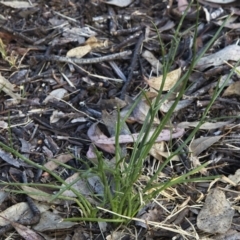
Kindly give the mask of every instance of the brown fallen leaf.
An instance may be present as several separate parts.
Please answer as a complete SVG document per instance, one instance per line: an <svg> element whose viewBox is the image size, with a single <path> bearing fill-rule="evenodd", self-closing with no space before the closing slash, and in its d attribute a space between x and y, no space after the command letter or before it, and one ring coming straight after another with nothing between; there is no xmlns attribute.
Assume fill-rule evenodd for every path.
<svg viewBox="0 0 240 240"><path fill-rule="evenodd" d="M164 84L163 89L163 91L167 91L171 89L177 82L180 78L182 72L181 68L179 68L177 69L172 71L167 74ZM153 89L160 90L161 86L163 82L163 75L160 75L162 76L152 78L146 81L149 85L149 86L153 88Z"/></svg>
<svg viewBox="0 0 240 240"><path fill-rule="evenodd" d="M240 94L240 81L236 81L238 82L235 82L228 87L224 92L222 96L226 97L227 96L237 95L238 97Z"/></svg>
<svg viewBox="0 0 240 240"><path fill-rule="evenodd" d="M60 154L60 155L55 158L56 159L51 159L51 160L44 164L44 168L45 167L49 170L53 170L57 168L59 165L59 164L68 162L69 161L74 157L70 154Z"/></svg>
<svg viewBox="0 0 240 240"><path fill-rule="evenodd" d="M72 49L68 51L66 56L68 57L72 57L81 58L94 49L99 48L106 47L107 45L107 41L102 41L98 40L95 36L92 36L86 41L84 46L80 46Z"/></svg>

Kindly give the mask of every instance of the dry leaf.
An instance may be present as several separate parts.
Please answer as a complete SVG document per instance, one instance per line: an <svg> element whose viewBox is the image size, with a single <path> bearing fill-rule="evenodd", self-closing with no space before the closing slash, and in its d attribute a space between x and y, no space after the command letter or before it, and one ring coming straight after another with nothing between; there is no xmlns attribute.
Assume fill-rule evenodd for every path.
<svg viewBox="0 0 240 240"><path fill-rule="evenodd" d="M63 230L61 231L71 228L77 224L80 224L76 222L64 221L63 222L63 218L59 215L51 211L46 211L42 213L41 216L40 222L32 227L33 229L39 232L48 231L52 231Z"/></svg>
<svg viewBox="0 0 240 240"><path fill-rule="evenodd" d="M178 138L182 136L184 133L184 129L176 128L175 127L175 131L171 131L167 129L163 129L160 133L155 142L168 141L174 138ZM134 133L136 134L126 135L119 135L118 138L119 143L132 143L138 140L139 136L139 133ZM106 145L115 143L115 137L106 138L105 134L103 138L102 135L99 139L97 136L94 138L94 144ZM150 139L154 132L154 130L149 132L148 139L145 141L147 141ZM143 135L142 136L143 138ZM140 140L141 142L141 139Z"/></svg>
<svg viewBox="0 0 240 240"><path fill-rule="evenodd" d="M54 195L49 194L38 189L27 186L22 186L22 189L27 192L27 196L28 195L32 198L38 201L46 202L50 202L56 204L60 204L61 202L62 201L55 199L57 200L51 201L51 200L53 196Z"/></svg>
<svg viewBox="0 0 240 240"><path fill-rule="evenodd" d="M4 121L0 121L0 128L4 129L8 128L8 123Z"/></svg>
<svg viewBox="0 0 240 240"><path fill-rule="evenodd" d="M177 105L174 109L173 112L177 112L182 109L187 107L195 100L191 99L183 99L185 100L180 100ZM175 102L176 101L171 101L167 102L163 102L165 103L161 104L160 109L161 111L166 113L167 112L169 111L172 106Z"/></svg>
<svg viewBox="0 0 240 240"><path fill-rule="evenodd" d="M56 110L55 109L52 113L52 115L50 117L50 123L55 123L59 121L59 120L65 116L67 115L64 113L64 112Z"/></svg>
<svg viewBox="0 0 240 240"><path fill-rule="evenodd" d="M29 208L28 204L25 202L20 202L8 208L0 213L0 216L2 216L5 218L1 218L3 217L0 217L0 226L4 226L10 223L5 219L9 219L7 220L14 221L18 221L21 217Z"/></svg>
<svg viewBox="0 0 240 240"><path fill-rule="evenodd" d="M108 46L107 45L107 41L102 41L98 40L95 36L92 36L86 41L84 46L80 46L72 49L68 51L66 56L68 57L72 57L81 58L94 49L104 47Z"/></svg>
<svg viewBox="0 0 240 240"><path fill-rule="evenodd" d="M11 7L17 9L26 8L30 8L36 6L36 4L31 4L27 1L3 1L5 2L1 1L0 3L6 6Z"/></svg>
<svg viewBox="0 0 240 240"><path fill-rule="evenodd" d="M131 116L134 120L135 121L140 122L138 123L143 123L145 120L148 113L150 109L150 107L145 101L141 100L136 106L133 110ZM158 118L154 117L154 124L159 124L160 122Z"/></svg>
<svg viewBox="0 0 240 240"><path fill-rule="evenodd" d="M222 135L218 136L208 137L203 137L196 139L193 140L190 145L190 150L194 156L197 156L205 150L221 139Z"/></svg>
<svg viewBox="0 0 240 240"><path fill-rule="evenodd" d="M189 4L187 0L178 0L178 9L180 12L184 12L187 8ZM191 11L190 7L188 11L190 12Z"/></svg>
<svg viewBox="0 0 240 240"><path fill-rule="evenodd" d="M120 7L125 7L131 4L133 0L111 0L107 1L104 1L105 3L113 5Z"/></svg>
<svg viewBox="0 0 240 240"><path fill-rule="evenodd" d="M76 181L71 187L81 194L82 195L90 202L93 204L95 204L98 202L92 197L93 193L90 189L89 186L89 185L86 180L79 177L79 173L76 173L74 174L66 179L65 178L65 182L68 184L70 184L75 181ZM73 197L77 197L74 192L70 190L67 190L62 193L62 196ZM63 189L65 186L66 185L62 185Z"/></svg>
<svg viewBox="0 0 240 240"><path fill-rule="evenodd" d="M194 168L196 168L202 165L200 162L198 157L193 154L190 155L190 160ZM206 168L204 167L200 169L199 172L204 175L207 176L208 172Z"/></svg>
<svg viewBox="0 0 240 240"><path fill-rule="evenodd" d="M163 161L163 157L166 158L168 158L171 154L171 152L167 152L163 151L165 150L164 142L159 142L161 143L154 143L152 147L149 152L149 154L153 156L155 158L161 162ZM171 161L179 161L179 159L178 155L174 155L171 159Z"/></svg>
<svg viewBox="0 0 240 240"><path fill-rule="evenodd" d="M226 23L225 21L224 27L227 28L234 29L238 29L240 27L240 23L236 22L238 23L234 23L238 18L238 16L231 16L227 21ZM223 20L219 20L215 22L217 23L216 24L220 26L223 25L224 21Z"/></svg>
<svg viewBox="0 0 240 240"><path fill-rule="evenodd" d="M101 109L105 109L103 110L110 109L118 109L116 108L120 109L126 106L126 102L116 97L117 98L111 99L101 99L98 103Z"/></svg>
<svg viewBox="0 0 240 240"><path fill-rule="evenodd" d="M60 154L56 159L52 159L46 163L45 162L44 167L48 168L47 169L52 171L52 170L56 169L59 165L59 163L65 163L71 160L72 158L73 160L73 156L70 154Z"/></svg>
<svg viewBox="0 0 240 240"><path fill-rule="evenodd" d="M119 231L120 232L115 231L111 233L111 235L106 236L106 240L117 240L126 239L124 238L126 235L127 234L122 231L121 232Z"/></svg>
<svg viewBox="0 0 240 240"><path fill-rule="evenodd" d="M235 0L205 0L205 1L214 3L225 4L231 3L237 1Z"/></svg>
<svg viewBox="0 0 240 240"><path fill-rule="evenodd" d="M72 49L68 51L66 56L68 57L72 57L81 58L87 54L92 50L92 47L89 45L83 45L85 46L80 46Z"/></svg>
<svg viewBox="0 0 240 240"><path fill-rule="evenodd" d="M233 61L237 61L239 60L240 50L240 46L233 44L235 45L230 45L219 51L202 58L197 62L196 67L197 69L202 70L212 66L218 66L224 64L226 60L227 61L231 60Z"/></svg>
<svg viewBox="0 0 240 240"><path fill-rule="evenodd" d="M163 88L163 91L167 91L171 89L177 82L180 78L182 72L181 68L179 68L177 69L172 71L167 74ZM161 75L162 76L152 78L146 81L149 85L149 86L153 88L153 89L160 90L163 80L163 76Z"/></svg>
<svg viewBox="0 0 240 240"><path fill-rule="evenodd" d="M110 114L105 110L103 110L102 113L102 120L106 127L110 136L113 137L115 136L116 132L116 123L118 120L118 111L113 111L112 114ZM119 134L122 135L129 134L131 133L126 123L124 122L123 121Z"/></svg>
<svg viewBox="0 0 240 240"><path fill-rule="evenodd" d="M29 165L21 160L17 158L15 158L9 153L1 149L0 150L0 158L9 164L14 166L18 168L21 166L29 167Z"/></svg>
<svg viewBox="0 0 240 240"><path fill-rule="evenodd" d="M14 99L20 100L21 99L22 99L20 95L19 94L15 94L14 92L15 90L15 86L6 79L0 74L0 91L3 91L8 95Z"/></svg>
<svg viewBox="0 0 240 240"><path fill-rule="evenodd" d="M217 123L207 122L203 123L199 128L200 129L206 130L210 130L214 129L221 128L229 124L230 122L230 121L228 122L215 122ZM178 127L183 128L195 127L199 124L198 120L197 122L182 122L178 124Z"/></svg>
<svg viewBox="0 0 240 240"><path fill-rule="evenodd" d="M107 136L103 134L99 128L97 126L98 123L93 123L95 124L92 124L90 128L89 128L87 133L88 137L92 140L95 145L107 152L111 153L115 153L115 149L114 145L110 143L111 144L101 144L96 142L96 140L102 139L105 140L107 139Z"/></svg>
<svg viewBox="0 0 240 240"><path fill-rule="evenodd" d="M234 175L229 175L228 178L237 185L240 183L240 169L238 169L235 173Z"/></svg>
<svg viewBox="0 0 240 240"><path fill-rule="evenodd" d="M228 87L224 92L222 96L226 97L227 96L237 95L238 97L240 94L240 81L236 81L238 82L235 82Z"/></svg>
<svg viewBox="0 0 240 240"><path fill-rule="evenodd" d="M115 153L115 146L114 148L115 141L115 137L111 137L109 138L101 132L99 128L97 126L98 123L94 123L89 129L87 135L88 133L88 137L92 140L93 144L94 144L105 151L109 152L110 153ZM182 136L184 133L184 129L176 128L172 131L167 129L163 129L160 133L155 142L168 141L174 138L178 138ZM139 133L134 134L119 135L118 138L118 142L121 143L132 143L136 141L139 137ZM154 131L155 130L151 131L150 132L148 136L148 139L150 139Z"/></svg>
<svg viewBox="0 0 240 240"><path fill-rule="evenodd" d="M37 233L26 226L20 224L16 222L10 222L11 224L19 234L22 237L26 240L44 240L44 238L38 234Z"/></svg>
<svg viewBox="0 0 240 240"><path fill-rule="evenodd" d="M49 95L45 98L46 99L42 102L46 104L49 100L53 99L60 100L58 99L63 99L67 94L68 93L66 89L62 88L57 88L59 89L56 89L49 93Z"/></svg>
<svg viewBox="0 0 240 240"><path fill-rule="evenodd" d="M143 58L145 58L151 65L154 73L160 73L158 72L162 70L162 64L160 62L150 51L146 50L142 53Z"/></svg>

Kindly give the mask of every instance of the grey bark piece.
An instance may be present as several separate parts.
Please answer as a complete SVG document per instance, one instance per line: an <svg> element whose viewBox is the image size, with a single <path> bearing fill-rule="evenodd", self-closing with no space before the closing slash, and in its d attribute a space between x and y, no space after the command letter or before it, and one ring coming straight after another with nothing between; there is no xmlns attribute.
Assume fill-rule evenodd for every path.
<svg viewBox="0 0 240 240"><path fill-rule="evenodd" d="M224 192L216 188L217 189L211 189L207 197L206 198L205 203L197 218L197 227L200 229L205 232L212 233L224 233L228 231L230 229L234 212L226 198Z"/></svg>
<svg viewBox="0 0 240 240"><path fill-rule="evenodd" d="M197 69L202 70L212 66L218 66L226 63L224 62L226 61L230 61L228 60L237 61L240 59L240 46L236 45L230 45L217 52L209 55L205 57L203 57L197 62L196 67Z"/></svg>

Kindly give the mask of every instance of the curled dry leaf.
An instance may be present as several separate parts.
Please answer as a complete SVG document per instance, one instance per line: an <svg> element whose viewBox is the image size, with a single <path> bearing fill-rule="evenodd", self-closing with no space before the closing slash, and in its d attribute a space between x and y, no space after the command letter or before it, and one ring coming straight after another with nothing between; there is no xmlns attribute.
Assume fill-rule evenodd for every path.
<svg viewBox="0 0 240 240"><path fill-rule="evenodd" d="M179 69L173 70L173 71L168 73L165 80L163 88L163 91L167 91L171 89L177 82L180 78L182 72L181 68L177 68ZM153 88L153 89L160 90L162 84L164 79L162 74L161 76L152 78L146 81L149 85L149 86Z"/></svg>

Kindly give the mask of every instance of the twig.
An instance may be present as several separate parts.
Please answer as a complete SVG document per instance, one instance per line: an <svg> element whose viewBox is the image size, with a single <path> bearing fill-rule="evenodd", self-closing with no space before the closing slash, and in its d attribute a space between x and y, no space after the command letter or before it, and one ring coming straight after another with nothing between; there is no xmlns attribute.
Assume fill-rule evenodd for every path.
<svg viewBox="0 0 240 240"><path fill-rule="evenodd" d="M123 57L130 55L132 53L129 49L129 51L125 51L118 53L100 57L92 58L88 58L82 59L76 58L64 57L53 55L48 56L42 55L35 56L35 58L39 60L52 61L63 62L79 64L88 64L97 63L105 61L111 61L116 59L120 59Z"/></svg>
<svg viewBox="0 0 240 240"><path fill-rule="evenodd" d="M127 38L123 41L117 45L114 45L111 50L112 52L115 51L119 50L125 47L130 43L134 44L133 42L138 36L139 38L139 35L143 32L141 31L135 33L134 34Z"/></svg>
<svg viewBox="0 0 240 240"><path fill-rule="evenodd" d="M2 29L15 36L22 39L27 42L31 44L34 44L35 41L29 38L21 33L19 33L15 31L14 31L6 26L2 25L1 24L0 29Z"/></svg>
<svg viewBox="0 0 240 240"><path fill-rule="evenodd" d="M142 43L144 39L144 34L142 33L139 38L137 43L135 47L133 56L131 60L130 70L128 76L127 80L124 85L122 89L121 96L120 98L123 99L125 98L125 92L126 92L129 85L132 79L134 69L135 69L136 64L139 53L140 48Z"/></svg>

